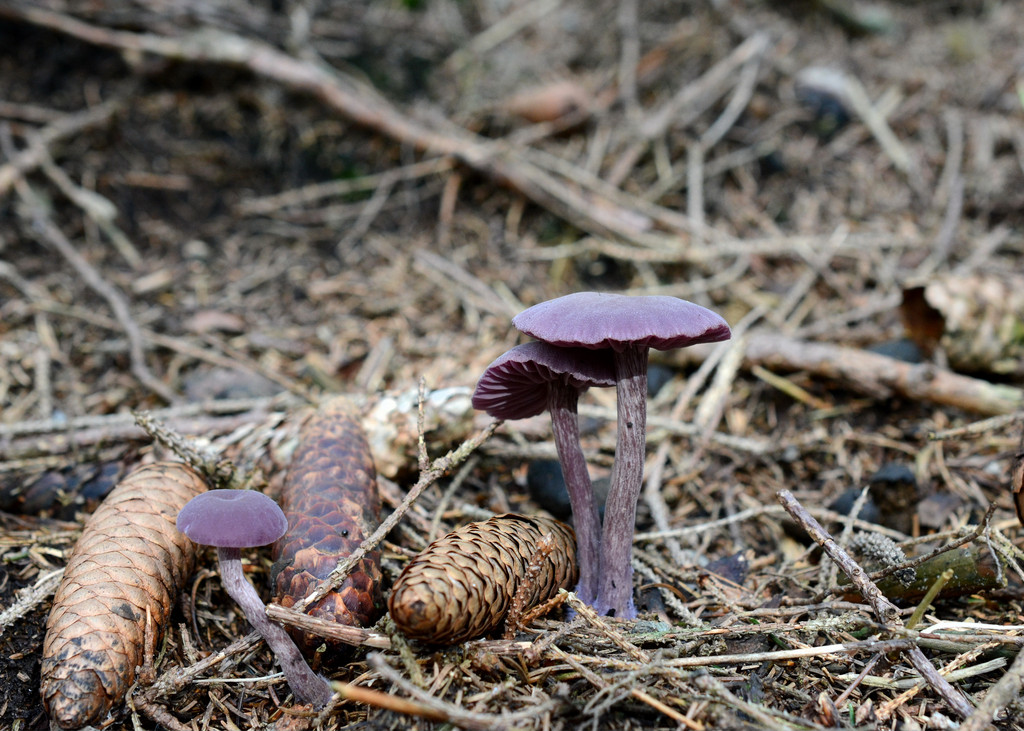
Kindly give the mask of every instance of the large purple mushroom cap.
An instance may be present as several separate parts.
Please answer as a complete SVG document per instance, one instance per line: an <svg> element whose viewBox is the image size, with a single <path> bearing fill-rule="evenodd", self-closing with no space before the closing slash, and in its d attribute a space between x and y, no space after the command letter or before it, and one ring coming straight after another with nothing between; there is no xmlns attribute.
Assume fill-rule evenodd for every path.
<svg viewBox="0 0 1024 731"><path fill-rule="evenodd" d="M732 332L724 319L716 313L699 305L672 296L632 296L610 293L578 292L534 305L515 317L512 322L519 330L540 340L558 346L621 351L627 347L647 347L663 351L695 344L727 340Z"/></svg>
<svg viewBox="0 0 1024 731"><path fill-rule="evenodd" d="M182 508L177 518L177 528L197 544L228 548L244 548L270 545L284 534L288 526L286 517L275 501L262 493L249 490L218 489L205 492L192 499Z"/></svg>
<svg viewBox="0 0 1024 731"><path fill-rule="evenodd" d="M538 415L548 409L549 399L546 384L560 384L581 391L591 387L611 387L615 385L614 364L610 354L581 348L561 348L542 342L531 342L514 347L497 358L489 365L478 382L472 398L473 407L499 419L516 420Z"/></svg>
<svg viewBox="0 0 1024 731"><path fill-rule="evenodd" d="M520 331L555 346L603 350L613 356L617 393L617 435L615 456L600 543L599 585L594 606L598 613L633 619L637 612L633 602L631 556L637 502L642 488L646 438L646 399L648 352L650 348L664 350L729 339L730 327L719 315L699 305L670 296L629 296L609 293L579 292L538 304L517 315L512 322Z"/></svg>

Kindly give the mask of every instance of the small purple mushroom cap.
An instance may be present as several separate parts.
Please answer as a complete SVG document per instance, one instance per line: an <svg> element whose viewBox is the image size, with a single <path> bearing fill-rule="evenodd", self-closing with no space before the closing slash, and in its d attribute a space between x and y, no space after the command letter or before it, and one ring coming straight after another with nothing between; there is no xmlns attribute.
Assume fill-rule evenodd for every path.
<svg viewBox="0 0 1024 731"><path fill-rule="evenodd" d="M627 347L645 347L663 350L685 347L689 345L727 340L731 333L727 322L716 313L699 305L672 296L632 296L610 293L578 292L537 304L516 316L512 322L519 330L539 340L558 346L597 349L609 348L618 352Z"/></svg>
<svg viewBox="0 0 1024 731"><path fill-rule="evenodd" d="M719 315L699 305L670 296L629 296L609 293L579 292L537 304L516 316L512 323L521 331L554 346L609 350L614 360L617 392L617 443L600 545L599 584L594 608L600 613L628 619L637 616L632 596L631 555L636 506L642 487L645 452L647 365L649 348L664 350L729 339L730 327Z"/></svg>
<svg viewBox="0 0 1024 731"><path fill-rule="evenodd" d="M555 442L573 513L580 577L576 590L579 598L590 605L595 601L599 576L601 527L597 504L580 441L577 412L579 395L589 387L612 387L616 382L614 364L610 351L598 351L581 348L562 348L542 342L531 342L512 348L490 364L479 380L472 399L473 406L497 418L513 420L534 416L546 410L550 412Z"/></svg>
<svg viewBox="0 0 1024 731"><path fill-rule="evenodd" d="M615 385L614 365L610 355L598 354L583 348L560 348L541 342L531 342L514 347L497 358L489 365L478 382L472 398L473 407L499 419L516 420L538 415L548 409L549 401L546 386L550 384L562 384L580 391L593 387L611 387Z"/></svg>
<svg viewBox="0 0 1024 731"><path fill-rule="evenodd" d="M222 582L226 592L239 605L249 622L265 640L277 658L297 699L321 709L331 700L332 690L326 679L318 675L309 667L298 648L282 627L270 621L261 598L244 574L240 549L268 545L282 536L288 528L287 518L275 501L262 493L246 490L219 489L207 491L193 498L182 508L177 517L177 528L195 543L216 547Z"/></svg>
<svg viewBox="0 0 1024 731"><path fill-rule="evenodd" d="M249 490L220 489L208 491L197 496L188 502L179 513L177 520L177 528L197 544L220 547L247 548L268 545L276 541L286 532L288 524L284 513L275 501L262 493Z"/></svg>

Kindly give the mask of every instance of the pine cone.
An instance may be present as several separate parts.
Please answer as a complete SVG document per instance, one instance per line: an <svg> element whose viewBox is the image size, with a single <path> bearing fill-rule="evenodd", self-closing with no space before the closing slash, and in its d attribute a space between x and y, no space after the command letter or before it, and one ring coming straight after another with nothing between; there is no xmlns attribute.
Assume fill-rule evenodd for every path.
<svg viewBox="0 0 1024 731"><path fill-rule="evenodd" d="M408 637L430 644L453 644L490 633L501 625L542 536L550 533L557 543L536 579L527 606L536 605L555 595L560 588L572 589L578 580L575 536L571 527L553 519L506 514L464 526L435 541L407 565L396 581L389 602L391 616L397 627Z"/></svg>
<svg viewBox="0 0 1024 731"><path fill-rule="evenodd" d="M280 503L289 521L289 531L273 546L275 563L271 576L277 601L287 608L301 600L336 567L339 561L352 553L379 524L381 506L372 456L357 415L346 399L338 397L321 406L304 425L280 495ZM341 586L307 609L307 614L348 625L367 626L378 617L381 600L379 551L372 551L356 566ZM322 643L322 638L307 638L307 642Z"/></svg>
<svg viewBox="0 0 1024 731"><path fill-rule="evenodd" d="M73 550L53 602L43 646L40 689L45 710L61 728L75 729L98 722L123 699L143 660L147 607L151 615L157 648L174 603L192 573L196 558L196 546L176 529L176 514L191 498L207 489L203 479L187 465L176 463L156 463L141 467L123 480L88 519Z"/></svg>

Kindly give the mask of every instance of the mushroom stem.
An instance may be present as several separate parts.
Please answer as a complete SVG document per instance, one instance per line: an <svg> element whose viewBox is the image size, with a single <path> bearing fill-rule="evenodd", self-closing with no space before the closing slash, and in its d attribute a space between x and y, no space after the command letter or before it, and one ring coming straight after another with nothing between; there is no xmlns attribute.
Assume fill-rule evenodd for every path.
<svg viewBox="0 0 1024 731"><path fill-rule="evenodd" d="M595 608L599 613L629 619L637 617L633 597L631 555L635 530L636 508L642 487L646 440L647 359L649 348L642 346L627 346L615 355L617 398L617 441L608 497L605 504L605 515L601 546L600 581Z"/></svg>
<svg viewBox="0 0 1024 731"><path fill-rule="evenodd" d="M580 571L576 592L579 598L588 605L593 605L597 594L600 554L601 526L598 508L585 458L580 443L578 416L579 389L552 383L549 387L549 406L555 443L570 501L577 543L577 558Z"/></svg>
<svg viewBox="0 0 1024 731"><path fill-rule="evenodd" d="M333 695L327 680L314 672L306 662L296 644L281 626L271 622L266 615L266 608L253 586L244 576L239 548L229 547L218 547L218 559L223 586L229 595L241 608L248 621L264 639L277 658L296 698L305 703L311 703L318 709L324 707Z"/></svg>

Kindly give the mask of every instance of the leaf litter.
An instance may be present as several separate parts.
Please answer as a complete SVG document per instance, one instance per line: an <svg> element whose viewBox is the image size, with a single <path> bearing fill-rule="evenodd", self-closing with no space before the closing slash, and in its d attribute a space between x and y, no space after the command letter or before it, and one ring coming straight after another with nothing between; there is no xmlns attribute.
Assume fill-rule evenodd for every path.
<svg viewBox="0 0 1024 731"><path fill-rule="evenodd" d="M102 4L0 7L3 159L0 170L0 498L3 502L0 683L13 690L0 709L0 726L46 728L38 693L41 633L55 582L83 519L129 468L165 456L128 413L149 409L174 431L234 458L238 474L272 490L289 458L288 414L323 393L349 393L374 420L383 504L402 513L380 544L386 585L427 542L458 526L505 512L540 513L524 487L528 462L556 455L544 420L504 423L486 440L487 421L449 394L441 419L425 420L426 455L417 449L415 390L471 389L487 364L518 341L509 319L533 303L583 289L682 296L721 312L738 333L732 345L655 359L672 376L650 399L648 462L633 557L641 619L629 623L593 616L571 599L508 639L491 637L440 650L406 643L385 623L349 638L366 648L342 664L315 656L336 682L340 701L319 719L293 714L285 683L211 575L209 555L177 608L152 670L106 727L430 728L446 723L465 728L945 728L971 712L961 728L1020 728L1021 544L1010 476L1021 449L1020 312L1012 305L1022 252L1021 10L1011 3L876 3L869 19L852 4L441 2L349 3L287 13L274 4L132 5L130 17ZM614 394L589 393L579 409L594 479L608 472L614 447ZM962 588L927 604L891 579L913 562L931 589L951 563L926 567L929 553L967 540ZM887 588L886 604L859 602L836 561ZM919 286L954 329L907 317L907 300ZM252 551L247 570L265 593L270 557ZM850 519L851 503L882 505L896 485L904 502ZM811 517L842 552L838 560L807 536ZM864 534L888 537L905 555L863 550ZM1011 294L980 310L968 287ZM912 480L872 479L896 463ZM798 507L788 513L775 497L786 489ZM947 678L921 672L920 655Z"/></svg>

